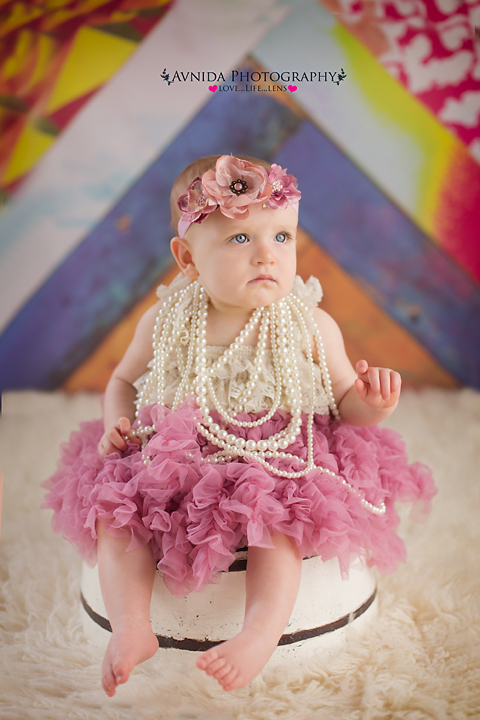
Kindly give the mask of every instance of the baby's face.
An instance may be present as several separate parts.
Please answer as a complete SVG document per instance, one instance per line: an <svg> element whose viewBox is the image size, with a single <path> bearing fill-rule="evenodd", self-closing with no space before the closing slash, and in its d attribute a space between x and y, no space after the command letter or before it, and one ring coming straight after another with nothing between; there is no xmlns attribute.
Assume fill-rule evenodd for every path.
<svg viewBox="0 0 480 720"><path fill-rule="evenodd" d="M225 217L218 209L201 224L192 224L186 234L195 269L214 307L223 312L237 314L276 302L291 292L296 272L296 235L298 220L297 211L290 205L284 210L265 208L259 205L249 208L249 216L245 219L232 219Z"/></svg>

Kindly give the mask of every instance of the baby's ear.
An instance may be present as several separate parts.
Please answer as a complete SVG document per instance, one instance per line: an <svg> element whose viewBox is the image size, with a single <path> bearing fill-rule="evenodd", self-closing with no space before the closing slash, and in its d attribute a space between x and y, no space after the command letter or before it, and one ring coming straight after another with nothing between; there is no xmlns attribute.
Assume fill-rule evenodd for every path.
<svg viewBox="0 0 480 720"><path fill-rule="evenodd" d="M175 236L170 243L171 251L180 269L184 275L193 280L197 279L199 275L194 263L192 255L188 241L186 239Z"/></svg>

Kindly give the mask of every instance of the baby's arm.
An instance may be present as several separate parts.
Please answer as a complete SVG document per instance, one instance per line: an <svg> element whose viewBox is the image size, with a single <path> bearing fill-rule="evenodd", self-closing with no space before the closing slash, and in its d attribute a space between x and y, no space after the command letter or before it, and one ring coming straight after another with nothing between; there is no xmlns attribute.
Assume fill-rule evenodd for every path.
<svg viewBox="0 0 480 720"><path fill-rule="evenodd" d="M146 370L148 363L153 356L153 344L152 339L155 322L161 303L157 303L146 312L139 322L133 339L121 361L115 369L107 385L104 401L104 434L101 439L98 446L99 453L103 456L118 450L122 451L127 447L123 436L129 433L135 412L134 402L136 398L136 390L133 384Z"/></svg>
<svg viewBox="0 0 480 720"><path fill-rule="evenodd" d="M367 361L360 360L354 369L347 356L341 331L333 318L318 308L314 308L313 315L323 340L326 358L332 382L333 393L341 416L347 423L357 426L366 426L376 424L387 418L394 410L398 402L401 386L400 374L387 368L369 367Z"/></svg>

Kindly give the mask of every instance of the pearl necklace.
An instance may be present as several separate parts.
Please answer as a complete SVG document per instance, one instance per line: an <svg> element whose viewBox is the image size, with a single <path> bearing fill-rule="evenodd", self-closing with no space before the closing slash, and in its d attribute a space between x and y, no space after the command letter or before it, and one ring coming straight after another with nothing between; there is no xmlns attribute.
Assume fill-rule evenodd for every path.
<svg viewBox="0 0 480 720"><path fill-rule="evenodd" d="M260 463L278 477L299 478L314 469L327 474L342 484L347 491L357 496L364 507L374 514L380 515L386 512L385 503L376 506L369 502L346 480L327 468L315 465L313 454L313 433L315 390L314 362L310 338L314 337L322 380L330 411L338 418L339 414L334 398L322 340L317 327L305 304L293 292L276 303L255 310L246 326L217 360L207 367L206 327L208 312L208 297L198 280L174 293L163 304L156 321L153 337L154 355L150 370L136 400L136 417L141 408L152 403L164 404L166 359L175 353L181 377L172 406L175 411L186 397L194 395L203 419L197 423L197 430L207 441L219 447L219 451L203 458L204 463L226 462L237 457L248 457ZM259 330L257 349L249 379L235 406L231 408L222 407L215 391L213 380L224 365L231 360L258 324ZM257 384L270 335L275 384L275 392L271 408L264 416L252 421L240 421L234 416L242 413ZM244 439L221 427L210 415L209 400L227 425L243 428L254 428L268 422L279 408L284 398L292 416L286 428L263 440ZM306 354L310 372L310 392L307 425L307 461L285 451L301 433L302 419L302 387L297 361L300 350L295 329L300 331L302 345ZM300 471L291 472L271 466L269 459L280 458L304 465ZM143 450L156 429L152 426L140 426L130 433L141 439ZM181 348L182 344L188 345L186 361ZM144 463L148 465L150 458L144 454Z"/></svg>

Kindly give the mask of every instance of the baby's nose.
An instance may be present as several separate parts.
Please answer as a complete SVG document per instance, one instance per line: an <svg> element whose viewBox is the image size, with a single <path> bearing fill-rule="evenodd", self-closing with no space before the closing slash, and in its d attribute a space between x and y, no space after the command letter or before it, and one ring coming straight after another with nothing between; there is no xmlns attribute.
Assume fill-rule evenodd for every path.
<svg viewBox="0 0 480 720"><path fill-rule="evenodd" d="M275 260L275 256L272 248L270 242L259 242L257 245L255 255L257 262L262 263L273 263Z"/></svg>

